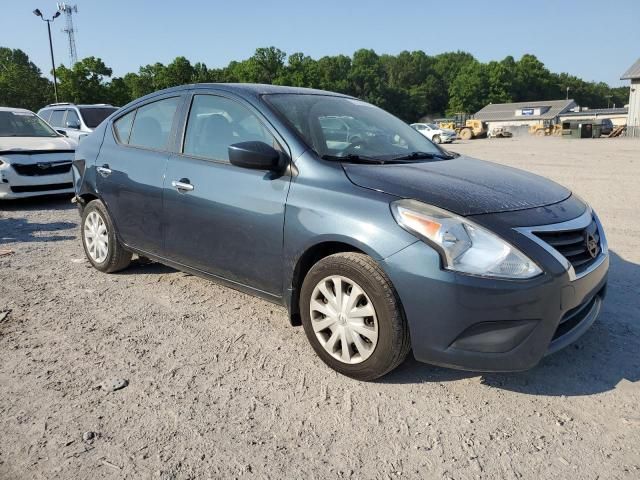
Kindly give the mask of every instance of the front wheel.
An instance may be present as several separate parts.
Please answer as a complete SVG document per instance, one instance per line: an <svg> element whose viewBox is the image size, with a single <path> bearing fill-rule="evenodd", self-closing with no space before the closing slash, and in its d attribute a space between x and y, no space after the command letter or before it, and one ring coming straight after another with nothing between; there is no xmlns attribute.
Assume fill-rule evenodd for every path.
<svg viewBox="0 0 640 480"><path fill-rule="evenodd" d="M82 213L82 224L81 231L82 241L86 256L95 269L107 273L112 273L126 268L131 262L132 255L130 251L125 250L117 238L113 224L105 206L100 200L93 200L87 204Z"/></svg>
<svg viewBox="0 0 640 480"><path fill-rule="evenodd" d="M432 140L434 144L439 144L441 143L441 139L440 135L435 135Z"/></svg>
<svg viewBox="0 0 640 480"><path fill-rule="evenodd" d="M312 267L303 283L300 299L300 308L303 326L308 339L318 356L329 366L340 373L359 380L373 380L386 374L402 363L410 349L409 331L398 296L389 279L373 259L363 254L349 252L331 255L321 260Z"/></svg>

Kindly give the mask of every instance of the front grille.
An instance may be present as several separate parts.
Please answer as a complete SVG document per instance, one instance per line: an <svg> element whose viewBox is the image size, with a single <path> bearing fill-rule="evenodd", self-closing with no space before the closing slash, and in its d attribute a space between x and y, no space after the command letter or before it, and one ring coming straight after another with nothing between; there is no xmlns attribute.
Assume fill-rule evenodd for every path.
<svg viewBox="0 0 640 480"><path fill-rule="evenodd" d="M10 186L12 192L16 193L39 192L60 190L69 189L73 188L73 183L69 182L70 183L48 184L40 185L18 186Z"/></svg>
<svg viewBox="0 0 640 480"><path fill-rule="evenodd" d="M70 172L72 161L67 162L43 162L35 164L14 164L12 165L14 169L19 175L28 176L39 176L61 174Z"/></svg>
<svg viewBox="0 0 640 480"><path fill-rule="evenodd" d="M538 237L560 253L570 262L574 269L576 274L579 274L587 269L594 262L601 252L601 248L600 233L596 222L592 219L591 223L585 228L575 230L542 232L532 232Z"/></svg>

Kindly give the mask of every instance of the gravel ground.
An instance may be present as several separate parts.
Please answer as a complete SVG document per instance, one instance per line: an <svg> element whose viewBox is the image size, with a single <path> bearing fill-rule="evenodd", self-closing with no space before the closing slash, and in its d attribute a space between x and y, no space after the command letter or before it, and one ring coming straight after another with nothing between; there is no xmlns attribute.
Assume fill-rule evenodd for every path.
<svg viewBox="0 0 640 480"><path fill-rule="evenodd" d="M89 267L78 239L78 214L65 198L0 203L0 248L16 252L0 258L0 313L0 337L0 479L195 478L456 478L588 478L640 478L640 294L640 189L640 142L627 139L567 141L555 138L516 138L472 141L451 146L452 150L530 170L569 186L595 206L607 230L612 255L609 294L600 319L580 341L526 373L485 375L441 369L410 360L377 383L359 383L329 371L312 353L301 328L290 328L283 308L157 264L136 264L120 274L104 275Z"/></svg>

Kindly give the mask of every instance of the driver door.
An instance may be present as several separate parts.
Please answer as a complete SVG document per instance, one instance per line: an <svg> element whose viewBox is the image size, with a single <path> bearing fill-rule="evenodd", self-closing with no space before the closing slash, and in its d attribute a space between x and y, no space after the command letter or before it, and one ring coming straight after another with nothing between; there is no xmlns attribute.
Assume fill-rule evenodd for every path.
<svg viewBox="0 0 640 480"><path fill-rule="evenodd" d="M192 98L180 152L171 156L168 163L164 188L164 204L165 246L169 259L214 275L275 295L282 295L282 253L285 204L291 177L258 170L251 170L231 165L228 156L228 148L231 144L253 140L263 141L282 151L283 142L276 140L275 134L250 107L236 100L216 94L195 94Z"/></svg>

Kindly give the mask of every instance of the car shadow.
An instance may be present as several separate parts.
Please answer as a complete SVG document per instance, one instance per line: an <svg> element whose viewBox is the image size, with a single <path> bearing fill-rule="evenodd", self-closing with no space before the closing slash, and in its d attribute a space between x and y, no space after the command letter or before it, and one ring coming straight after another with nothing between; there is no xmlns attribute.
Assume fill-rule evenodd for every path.
<svg viewBox="0 0 640 480"><path fill-rule="evenodd" d="M3 211L30 211L46 209L47 210L67 210L74 209L77 207L70 202L74 195L68 194L59 194L57 195L52 195L33 197L20 199L4 200L0 200L0 213Z"/></svg>
<svg viewBox="0 0 640 480"><path fill-rule="evenodd" d="M134 259L129 267L121 271L117 272L117 275L138 275L142 274L153 275L167 274L177 272L178 270L163 264L139 258L134 258Z"/></svg>
<svg viewBox="0 0 640 480"><path fill-rule="evenodd" d="M478 377L483 385L530 395L579 396L600 393L614 389L620 384L640 381L640 297L637 293L637 287L640 283L640 265L626 260L610 250L611 261L606 299L598 320L586 334L573 344L561 351L544 358L539 365L528 371L513 373L483 373L459 371L422 364L411 358L393 372L378 381L399 384L445 382Z"/></svg>
<svg viewBox="0 0 640 480"><path fill-rule="evenodd" d="M70 202L70 196L41 197L25 199L2 201L0 205L0 245L13 242L22 242L26 243L60 241L74 239L77 235L63 235L55 233L77 228L77 223L65 221L55 221L43 223L32 222L22 217L5 217L2 212L14 212L43 210L52 211L54 216L56 211L62 211L75 208Z"/></svg>

